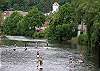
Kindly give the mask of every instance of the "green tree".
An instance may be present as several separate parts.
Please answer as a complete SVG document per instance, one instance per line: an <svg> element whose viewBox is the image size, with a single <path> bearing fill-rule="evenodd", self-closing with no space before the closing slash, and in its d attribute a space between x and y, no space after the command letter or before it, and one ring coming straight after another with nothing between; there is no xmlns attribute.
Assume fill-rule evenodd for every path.
<svg viewBox="0 0 100 71"><path fill-rule="evenodd" d="M45 17L41 11L39 11L36 7L32 7L34 8L30 11L29 11L28 15L26 15L20 22L19 20L18 27L21 27L19 30L20 33L18 34L26 36L31 36L32 38L32 34L33 35L35 31L35 27L40 27L44 24L45 18Z"/></svg>
<svg viewBox="0 0 100 71"><path fill-rule="evenodd" d="M40 2L36 5L39 10L45 13L50 13L48 12L52 11L52 0L40 0Z"/></svg>
<svg viewBox="0 0 100 71"><path fill-rule="evenodd" d="M39 27L43 25L45 20L45 16L42 12L37 9L39 8L33 7L31 11L29 11L29 15L28 13L27 17L31 17L30 18L34 23L35 26Z"/></svg>
<svg viewBox="0 0 100 71"><path fill-rule="evenodd" d="M73 14L74 10L72 6L68 3L67 3L62 6L61 7L58 12L53 14L51 17L50 25L48 29L47 30L47 34L46 35L49 40L52 40L55 41L53 40L58 41L70 40L72 37L76 36L77 32L77 26L78 25L74 24L73 19Z"/></svg>
<svg viewBox="0 0 100 71"><path fill-rule="evenodd" d="M2 33L2 29L3 17L1 10L0 12L0 36Z"/></svg>
<svg viewBox="0 0 100 71"><path fill-rule="evenodd" d="M58 42L70 40L72 37L76 36L75 30L72 25L73 24L63 24L61 25L56 25L58 26L52 25L51 25L47 28L46 33L46 37L49 39L47 40Z"/></svg>
<svg viewBox="0 0 100 71"><path fill-rule="evenodd" d="M8 4L7 0L0 0L0 10L5 11L3 10L7 10L8 6Z"/></svg>
<svg viewBox="0 0 100 71"><path fill-rule="evenodd" d="M33 6L37 6L37 8L41 11L45 13L52 11L52 4L55 2L57 2L61 5L66 4L64 3L69 2L72 0L0 0L0 4L1 2L0 7L1 10L5 10L9 9L12 10L16 10L29 11Z"/></svg>
<svg viewBox="0 0 100 71"><path fill-rule="evenodd" d="M3 17L2 12L0 10L0 27L3 19Z"/></svg>
<svg viewBox="0 0 100 71"><path fill-rule="evenodd" d="M35 27L33 21L30 17L25 16L23 19L18 22L17 30L19 31L18 34L18 35L27 36L32 36L32 33L33 35L35 31Z"/></svg>
<svg viewBox="0 0 100 71"><path fill-rule="evenodd" d="M13 8L13 10L18 10L27 11L28 10L28 6L29 4L27 0L8 0L8 6L9 8Z"/></svg>
<svg viewBox="0 0 100 71"><path fill-rule="evenodd" d="M100 35L97 34L100 32L99 29L99 25L96 23L100 23L99 19L100 21L99 16L100 18L100 0L73 0L71 3L74 8L74 12L75 10L74 15L74 22L78 23L78 24L82 23L86 23L84 24L87 25L87 34L84 35L83 33L82 38L84 40L85 39L85 40L86 43L87 42L88 47L86 48L87 52L88 57L89 55L93 56L93 51L94 53L95 48L99 47L100 45L98 41L100 41L100 40L98 40L100 37ZM79 39L81 40L80 36ZM85 38L88 37L87 38L86 40ZM84 41L83 42L82 40L83 44L84 42Z"/></svg>
<svg viewBox="0 0 100 71"><path fill-rule="evenodd" d="M11 16L6 18L3 25L3 32L7 35L17 35L17 31L18 33L17 28L17 22L18 22L23 18L22 15L21 15L17 12L13 12L15 13L11 14Z"/></svg>
<svg viewBox="0 0 100 71"><path fill-rule="evenodd" d="M88 46L91 47L93 46L91 46L92 42L92 39L91 41L92 37L93 30L93 26L95 23L95 21L99 19L100 13L99 15L100 10L99 12L100 8L100 0L73 0L72 3L72 4L75 8L75 12L76 16L75 15L76 19L74 17L75 22L77 22L82 23L82 22L86 24L87 26L87 30L88 42ZM91 49L92 51L92 48Z"/></svg>

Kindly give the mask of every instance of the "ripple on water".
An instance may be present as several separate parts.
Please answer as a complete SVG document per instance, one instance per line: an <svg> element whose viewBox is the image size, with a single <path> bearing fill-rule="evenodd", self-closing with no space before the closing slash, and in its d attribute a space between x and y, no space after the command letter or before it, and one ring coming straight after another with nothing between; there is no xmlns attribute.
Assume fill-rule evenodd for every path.
<svg viewBox="0 0 100 71"><path fill-rule="evenodd" d="M42 71L91 71L91 69L89 69L89 67L84 64L86 63L79 63L75 62L78 60L76 59L80 59L80 55L71 53L66 50L58 49L42 49L30 48L26 51L22 50L24 49L20 47L15 51L13 51L12 48L6 49L7 48L2 48L1 55L1 63L2 67L1 67L0 71L37 71L36 66L37 66L36 59L36 54L39 49L41 54L42 55L44 60L43 62L43 66L44 70ZM71 61L72 59L72 63Z"/></svg>

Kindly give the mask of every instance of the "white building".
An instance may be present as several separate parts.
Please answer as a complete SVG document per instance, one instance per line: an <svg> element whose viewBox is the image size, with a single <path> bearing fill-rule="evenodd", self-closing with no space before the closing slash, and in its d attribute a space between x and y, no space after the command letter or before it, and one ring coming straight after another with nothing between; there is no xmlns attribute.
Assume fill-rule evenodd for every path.
<svg viewBox="0 0 100 71"><path fill-rule="evenodd" d="M56 2L52 5L52 9L54 9L48 13L43 14L46 16L59 11L59 7L60 5Z"/></svg>
<svg viewBox="0 0 100 71"><path fill-rule="evenodd" d="M86 33L87 29L87 25L83 24L79 24L81 25L78 25L78 32L77 37L78 35L78 38L81 33L82 32Z"/></svg>
<svg viewBox="0 0 100 71"><path fill-rule="evenodd" d="M52 13L60 11L59 10L59 4L56 2L55 2L52 7L53 8Z"/></svg>

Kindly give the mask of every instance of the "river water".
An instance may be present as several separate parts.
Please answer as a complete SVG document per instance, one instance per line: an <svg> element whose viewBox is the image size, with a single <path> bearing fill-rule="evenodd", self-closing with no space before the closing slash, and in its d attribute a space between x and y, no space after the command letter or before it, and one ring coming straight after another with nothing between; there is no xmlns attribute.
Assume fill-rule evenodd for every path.
<svg viewBox="0 0 100 71"><path fill-rule="evenodd" d="M80 46L79 45L69 44L49 44L49 46L44 46L46 44L40 44L43 45L43 46L39 46L36 48L35 46L31 46L36 44L34 43L27 43L30 44L26 46L27 50L25 52L25 47L21 45L22 46L17 46L16 44L16 47L11 45L7 46L1 46L0 51L0 71L40 71L37 68L37 60L36 55L38 50L40 54L43 58L43 71L100 71L94 66L93 62L85 60L85 58L82 51ZM16 51L12 50L15 49L16 49Z"/></svg>

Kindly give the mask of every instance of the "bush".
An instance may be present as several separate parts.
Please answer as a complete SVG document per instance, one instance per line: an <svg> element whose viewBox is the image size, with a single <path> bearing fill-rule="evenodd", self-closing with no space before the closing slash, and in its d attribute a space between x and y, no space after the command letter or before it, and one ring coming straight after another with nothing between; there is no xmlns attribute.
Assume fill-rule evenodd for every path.
<svg viewBox="0 0 100 71"><path fill-rule="evenodd" d="M46 30L46 35L47 39L51 41L55 41L56 42L57 41L58 42L70 40L72 37L77 36L74 34L78 34L77 33L75 30L77 29L74 29L72 24L68 24L56 25L56 26L52 24L53 25L49 25L49 26Z"/></svg>
<svg viewBox="0 0 100 71"><path fill-rule="evenodd" d="M33 38L40 38L38 39L42 38L45 38L45 33L43 32L36 32L33 34Z"/></svg>
<svg viewBox="0 0 100 71"><path fill-rule="evenodd" d="M41 11L40 11L35 7L33 7L33 9L29 11L28 15L26 15L23 19L18 22L19 33L18 31L19 35L20 35L32 37L34 32L35 32L35 27L41 27L43 24L45 20L45 17ZM20 29L20 27L21 27L21 28Z"/></svg>
<svg viewBox="0 0 100 71"><path fill-rule="evenodd" d="M87 45L88 43L88 37L86 33L81 34L78 38L78 40L79 44L83 45Z"/></svg>
<svg viewBox="0 0 100 71"><path fill-rule="evenodd" d="M9 35L16 35L18 34L16 33L20 31L17 31L17 25L19 25L17 23L24 17L17 12L13 12L15 13L11 14L11 16L6 18L4 22L2 30L3 30L4 34Z"/></svg>

